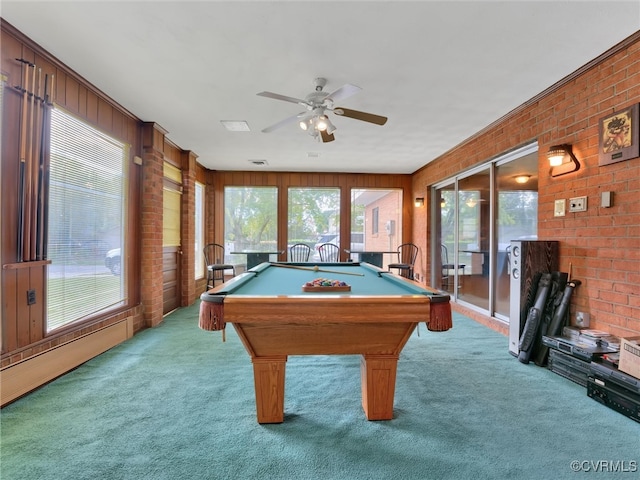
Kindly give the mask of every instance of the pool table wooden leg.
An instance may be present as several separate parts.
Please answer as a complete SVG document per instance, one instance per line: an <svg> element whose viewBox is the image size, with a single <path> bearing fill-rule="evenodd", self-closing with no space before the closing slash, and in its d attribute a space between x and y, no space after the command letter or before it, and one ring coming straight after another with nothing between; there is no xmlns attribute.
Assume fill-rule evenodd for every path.
<svg viewBox="0 0 640 480"><path fill-rule="evenodd" d="M282 423L284 419L284 399L285 371L287 356L252 357L254 375L255 395L256 399L257 419L259 423Z"/></svg>
<svg viewBox="0 0 640 480"><path fill-rule="evenodd" d="M362 355L361 366L362 404L366 416L368 420L391 420L393 417L393 411L398 355L366 355Z"/></svg>

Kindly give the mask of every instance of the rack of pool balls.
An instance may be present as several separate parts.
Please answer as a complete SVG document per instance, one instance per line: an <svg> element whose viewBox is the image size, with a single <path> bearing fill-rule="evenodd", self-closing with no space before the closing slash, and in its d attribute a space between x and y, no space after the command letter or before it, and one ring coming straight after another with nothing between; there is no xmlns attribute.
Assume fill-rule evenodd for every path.
<svg viewBox="0 0 640 480"><path fill-rule="evenodd" d="M333 279L319 278L306 282L303 286L302 289L307 292L318 291L350 291L352 287L343 281Z"/></svg>

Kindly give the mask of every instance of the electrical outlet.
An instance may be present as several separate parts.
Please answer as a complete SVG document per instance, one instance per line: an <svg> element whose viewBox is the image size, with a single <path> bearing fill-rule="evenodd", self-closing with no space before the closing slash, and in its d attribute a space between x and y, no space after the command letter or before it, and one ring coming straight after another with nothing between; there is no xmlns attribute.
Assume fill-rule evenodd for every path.
<svg viewBox="0 0 640 480"><path fill-rule="evenodd" d="M586 195L581 197L569 198L569 212L582 212L587 210L587 199Z"/></svg>
<svg viewBox="0 0 640 480"><path fill-rule="evenodd" d="M27 305L32 305L36 303L36 293L35 289L29 289L31 290L27 290Z"/></svg>
<svg viewBox="0 0 640 480"><path fill-rule="evenodd" d="M589 327L590 323L590 316L588 313L582 312L576 312L576 321L575 325L579 327Z"/></svg>
<svg viewBox="0 0 640 480"><path fill-rule="evenodd" d="M565 200L563 199L558 199L560 200L555 200L554 207L554 216L557 217L561 216L565 216Z"/></svg>

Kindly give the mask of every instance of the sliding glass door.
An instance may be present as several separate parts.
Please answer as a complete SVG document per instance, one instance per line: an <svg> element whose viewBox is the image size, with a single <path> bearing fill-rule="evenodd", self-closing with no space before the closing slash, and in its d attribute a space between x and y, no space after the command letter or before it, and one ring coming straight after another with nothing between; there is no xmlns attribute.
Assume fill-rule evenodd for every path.
<svg viewBox="0 0 640 480"><path fill-rule="evenodd" d="M495 313L508 319L509 313L510 265L510 246L511 240L518 240L537 239L538 203L538 196L537 153L531 153L515 160L496 164L496 188L497 196L495 240L496 252L495 281Z"/></svg>
<svg viewBox="0 0 640 480"><path fill-rule="evenodd" d="M459 280L454 262L456 239L457 212L456 191L455 181L434 189L432 193L433 197L431 203L433 207L432 216L434 223L432 243L433 269L431 283L434 287L451 293L455 292Z"/></svg>
<svg viewBox="0 0 640 480"><path fill-rule="evenodd" d="M491 217L491 172L488 166L474 173L458 180L458 233L455 258L458 277L458 287L457 294L462 299L485 310L489 309L489 294L490 252L492 224Z"/></svg>
<svg viewBox="0 0 640 480"><path fill-rule="evenodd" d="M433 286L449 292L455 299L508 321L509 309L509 247L511 240L537 238L537 144L532 144L432 187L432 258L434 267L431 282Z"/></svg>

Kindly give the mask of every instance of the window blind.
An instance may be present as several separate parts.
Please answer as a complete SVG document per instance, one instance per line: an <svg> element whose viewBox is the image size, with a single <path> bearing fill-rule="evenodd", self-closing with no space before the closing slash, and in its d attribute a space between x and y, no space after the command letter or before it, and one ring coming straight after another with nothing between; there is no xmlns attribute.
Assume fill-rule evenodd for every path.
<svg viewBox="0 0 640 480"><path fill-rule="evenodd" d="M48 251L51 263L48 270L47 287L47 331L52 330L121 304L125 299L125 250L123 240L125 228L125 192L128 146L96 129L57 107L52 109L51 126L49 220ZM110 268L117 262L117 268Z"/></svg>
<svg viewBox="0 0 640 480"><path fill-rule="evenodd" d="M195 265L195 279L199 279L204 277L204 256L203 254L204 244L204 184L197 182L195 184Z"/></svg>
<svg viewBox="0 0 640 480"><path fill-rule="evenodd" d="M181 203L182 181L182 172L176 167L164 161L163 172L164 177L163 186L163 247L179 247L181 244Z"/></svg>

